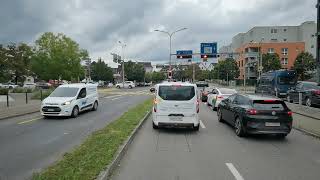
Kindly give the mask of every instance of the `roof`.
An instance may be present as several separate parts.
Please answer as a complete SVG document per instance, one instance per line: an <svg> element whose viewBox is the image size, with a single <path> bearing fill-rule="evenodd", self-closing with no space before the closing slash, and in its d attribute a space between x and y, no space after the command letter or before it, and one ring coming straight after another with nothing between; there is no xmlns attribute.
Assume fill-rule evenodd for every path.
<svg viewBox="0 0 320 180"><path fill-rule="evenodd" d="M279 100L283 101L281 99L277 98L267 95L254 95L244 94L240 94L247 97L252 100Z"/></svg>
<svg viewBox="0 0 320 180"><path fill-rule="evenodd" d="M192 84L188 82L164 82L156 85L163 85L167 86L176 85L183 85L181 86L185 85L189 85L196 86L195 84Z"/></svg>
<svg viewBox="0 0 320 180"><path fill-rule="evenodd" d="M58 86L60 87L72 87L81 88L91 86L98 86L95 84L91 84L79 83L75 83L73 84L66 84Z"/></svg>
<svg viewBox="0 0 320 180"><path fill-rule="evenodd" d="M153 68L152 64L150 63L152 62L138 62L138 64L141 64L145 67L149 67Z"/></svg>

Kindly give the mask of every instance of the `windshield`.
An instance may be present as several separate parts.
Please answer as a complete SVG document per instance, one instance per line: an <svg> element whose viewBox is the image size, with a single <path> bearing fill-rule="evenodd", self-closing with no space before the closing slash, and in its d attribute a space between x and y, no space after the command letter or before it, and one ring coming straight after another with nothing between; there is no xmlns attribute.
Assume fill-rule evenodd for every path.
<svg viewBox="0 0 320 180"><path fill-rule="evenodd" d="M53 91L50 95L50 97L74 97L76 96L79 89L80 88L68 87L59 87Z"/></svg>
<svg viewBox="0 0 320 180"><path fill-rule="evenodd" d="M278 83L281 85L295 85L296 81L297 80L293 77L287 76L283 76L285 77L278 77Z"/></svg>
<svg viewBox="0 0 320 180"><path fill-rule="evenodd" d="M222 95L223 94L235 94L238 92L236 90L232 89L219 89Z"/></svg>
<svg viewBox="0 0 320 180"><path fill-rule="evenodd" d="M171 100L180 101L184 101L192 99L195 95L195 90L193 86L160 86L158 95L164 100Z"/></svg>

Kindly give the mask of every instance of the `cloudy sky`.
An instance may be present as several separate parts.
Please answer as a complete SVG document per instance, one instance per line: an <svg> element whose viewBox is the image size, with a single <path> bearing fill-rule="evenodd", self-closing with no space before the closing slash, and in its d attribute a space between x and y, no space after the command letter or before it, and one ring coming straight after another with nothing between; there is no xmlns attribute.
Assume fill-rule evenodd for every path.
<svg viewBox="0 0 320 180"><path fill-rule="evenodd" d="M107 61L111 60L110 52L121 53L121 48L117 41L126 42L125 54L126 58L138 60L151 61L155 63L168 60L169 38L164 34L153 31L157 29L171 31L184 27L189 29L177 33L173 39L173 52L178 49L191 49L199 52L200 42L218 42L219 47L230 43L231 39L236 33L248 31L251 27L259 25L298 25L305 21L316 20L315 0L53 0L1 0L0 11L0 43L4 44L10 42L27 42L31 44L44 32L61 32L72 38L79 43L81 47L88 50L93 60L100 56Z"/></svg>

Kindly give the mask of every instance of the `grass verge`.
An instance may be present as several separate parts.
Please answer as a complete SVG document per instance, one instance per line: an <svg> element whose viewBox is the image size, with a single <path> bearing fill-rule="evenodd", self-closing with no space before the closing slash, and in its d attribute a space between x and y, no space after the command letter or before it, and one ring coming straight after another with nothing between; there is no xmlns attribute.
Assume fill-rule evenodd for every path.
<svg viewBox="0 0 320 180"><path fill-rule="evenodd" d="M152 101L149 99L124 113L120 118L112 122L102 129L95 132L86 139L85 142L71 152L65 154L61 160L39 173L34 174L32 178L34 180L46 180L50 179L54 180L61 179L95 179L99 174L102 171L111 163L118 149L125 141L139 123L140 121L152 107Z"/></svg>

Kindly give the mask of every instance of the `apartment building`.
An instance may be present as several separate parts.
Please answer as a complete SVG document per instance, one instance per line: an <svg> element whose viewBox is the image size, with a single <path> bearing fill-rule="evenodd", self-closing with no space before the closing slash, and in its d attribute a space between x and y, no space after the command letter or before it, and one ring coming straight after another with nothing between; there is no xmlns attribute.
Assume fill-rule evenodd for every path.
<svg viewBox="0 0 320 180"><path fill-rule="evenodd" d="M249 43L241 45L236 51L239 55L236 61L240 70L240 74L239 79L256 79L258 74L257 70L258 62L260 58L261 54L265 54L269 53L270 54L275 53L279 55L279 59L281 63L283 69L291 69L298 54L301 52L305 51L305 42L270 42L266 43L262 42L260 43Z"/></svg>

